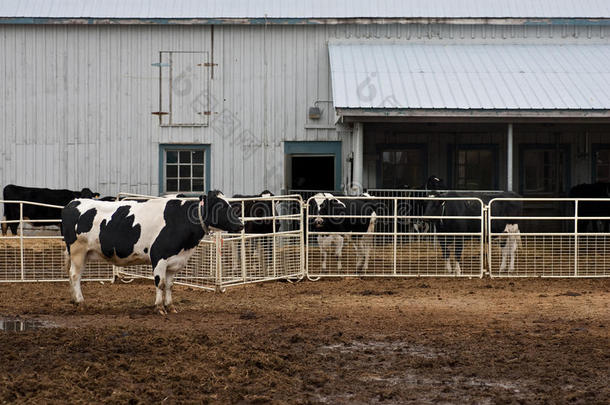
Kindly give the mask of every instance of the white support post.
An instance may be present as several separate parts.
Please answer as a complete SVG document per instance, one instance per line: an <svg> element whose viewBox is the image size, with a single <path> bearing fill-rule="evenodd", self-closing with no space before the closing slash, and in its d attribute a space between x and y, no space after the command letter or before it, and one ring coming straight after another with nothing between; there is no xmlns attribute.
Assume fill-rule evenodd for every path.
<svg viewBox="0 0 610 405"><path fill-rule="evenodd" d="M276 231L277 233L276 224L276 219L275 206L276 202L273 198L271 203L273 221L272 226L272 252L273 274L273 278L277 277L277 273L276 254L277 250L276 241ZM263 260L267 261L266 260L265 253L263 250Z"/></svg>
<svg viewBox="0 0 610 405"><path fill-rule="evenodd" d="M507 191L514 191L513 188L513 149L514 145L513 138L513 123L509 123L507 131Z"/></svg>
<svg viewBox="0 0 610 405"><path fill-rule="evenodd" d="M364 136L363 131L364 125L361 123L354 123L352 135L353 165L353 174L352 183L350 189L350 194L357 195L363 191L363 160Z"/></svg>
<svg viewBox="0 0 610 405"><path fill-rule="evenodd" d="M25 280L24 257L23 233L24 228L23 217L23 202L19 203L20 210L19 219L19 227L20 249L20 256L21 276L21 280L23 281Z"/></svg>
<svg viewBox="0 0 610 405"><path fill-rule="evenodd" d="M215 239L214 237L216 253L215 272L215 276L216 291L222 291L222 238L220 233L215 233Z"/></svg>
<svg viewBox="0 0 610 405"><path fill-rule="evenodd" d="M246 252L245 229L245 224L246 226L245 217L245 204L243 200L241 202L241 220L244 227L241 232L241 241L240 239L241 249L240 260L242 279L245 284L247 279L246 264ZM231 259L236 261L236 258Z"/></svg>
<svg viewBox="0 0 610 405"><path fill-rule="evenodd" d="M579 200L575 200L574 213L574 250L575 248L574 257L574 277L578 276L579 256L579 243L578 220L578 210Z"/></svg>

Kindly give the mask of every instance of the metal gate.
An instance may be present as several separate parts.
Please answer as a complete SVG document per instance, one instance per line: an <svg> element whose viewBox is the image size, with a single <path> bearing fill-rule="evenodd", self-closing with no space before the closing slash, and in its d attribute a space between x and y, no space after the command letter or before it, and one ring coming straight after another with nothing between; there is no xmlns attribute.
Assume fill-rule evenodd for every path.
<svg viewBox="0 0 610 405"><path fill-rule="evenodd" d="M314 207L314 197L308 199L306 204L307 248L306 268L308 277L314 279L320 277L361 276L454 276L481 277L483 273L484 220L482 200L474 198L385 197L341 197L341 201L360 200L375 210L374 225L366 232L333 232L315 231L314 224L316 218L332 221L338 217L331 215L318 215ZM443 201L470 205L471 211L476 211L476 215L446 215L442 210L436 215L413 214L418 210L422 210L421 206L433 201L444 207ZM422 226L422 224L433 224L437 221L443 221L445 228L453 228L447 224L467 224L468 229L457 232L422 232L421 229L433 230L434 226ZM372 220L372 215L364 215L360 212L348 212L340 218L344 220ZM455 253L456 245L463 248L458 258ZM450 256L443 256L443 246ZM459 272L457 268L455 262L459 263Z"/></svg>
<svg viewBox="0 0 610 405"><path fill-rule="evenodd" d="M256 221L270 221L272 225L272 233L250 234L245 233L233 234L216 232L205 237L196 248L184 269L177 273L175 283L211 290L222 290L231 286L257 282L284 279L302 279L304 275L304 253L302 199L297 195L283 196L244 198L226 198L238 212L244 223ZM153 274L151 265L142 265L138 266L115 267L116 275L120 277L137 277L152 278ZM247 202L270 204L273 208L271 216L248 216L245 207Z"/></svg>
<svg viewBox="0 0 610 405"><path fill-rule="evenodd" d="M40 219L32 220L24 218L24 207L33 206L43 208L60 210L64 207L46 204L23 201L10 201L0 200L0 204L13 204L19 206L19 219L3 220L0 223L7 224L18 224L17 234L0 235L0 282L27 282L68 281L68 273L64 270L65 254L65 245L58 229L51 230L38 228L34 229L25 229L32 224L48 224L48 226L59 226L61 219ZM102 261L90 261L87 265L81 278L86 281L113 281L113 266Z"/></svg>
<svg viewBox="0 0 610 405"><path fill-rule="evenodd" d="M610 277L610 216L600 216L599 212L610 212L610 199L536 198L522 198L518 199L498 198L490 201L488 211L488 264L491 277ZM507 211L501 207L513 202L523 205L523 213L517 216L501 216ZM502 265L502 257L510 254L511 246L515 249L514 266ZM520 228L505 229L505 224L517 223Z"/></svg>

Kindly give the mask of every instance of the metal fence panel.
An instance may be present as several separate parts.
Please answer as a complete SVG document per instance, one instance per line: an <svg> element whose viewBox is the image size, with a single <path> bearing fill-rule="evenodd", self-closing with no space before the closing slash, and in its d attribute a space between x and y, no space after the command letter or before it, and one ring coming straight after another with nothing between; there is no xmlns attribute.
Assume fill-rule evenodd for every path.
<svg viewBox="0 0 610 405"><path fill-rule="evenodd" d="M607 204L610 209L610 199L541 198L537 199L528 198L514 199L498 198L490 201L488 212L488 264L491 277L610 277L610 217L592 215L586 204ZM502 216L501 204L516 202L523 204L523 213L518 216ZM503 251L507 250L511 240L517 241L514 268L509 265L502 266ZM520 228L507 231L496 228L503 228L505 223L516 223Z"/></svg>
<svg viewBox="0 0 610 405"><path fill-rule="evenodd" d="M308 277L314 279L318 277L359 276L454 276L481 277L483 273L483 229L484 221L482 200L474 198L443 198L439 201L463 201L475 204L477 214L472 216L416 215L403 207L419 206L435 199L423 197L341 197L341 199L359 199L376 206L375 228L370 232L317 232L310 226L314 216L333 219L332 215L320 215L310 213L309 206L313 203L313 198L308 199L306 220L307 232L307 256L306 265ZM421 232L422 227L414 224L429 223L441 219L446 222L460 221L470 224L476 230L457 232ZM369 218L359 213L349 213L345 218ZM455 246L462 246L463 249L456 259ZM443 245L449 253L449 258L443 255ZM426 229L433 230L429 225Z"/></svg>
<svg viewBox="0 0 610 405"><path fill-rule="evenodd" d="M0 223L19 223L17 235L0 236L0 282L28 282L67 281L69 276L65 269L64 265L66 258L66 248L58 229L50 231L31 227L32 223L45 223L53 226L61 223L61 219L32 220L23 218L23 206L34 206L52 208L60 210L64 207L24 201L10 201L0 200L0 204L14 204L19 205L20 218L16 220L2 220ZM113 281L113 269L111 265L101 261L89 261L82 274L82 281Z"/></svg>
<svg viewBox="0 0 610 405"><path fill-rule="evenodd" d="M184 269L177 273L175 283L211 290L223 289L232 286L256 282L284 279L299 279L304 277L304 256L302 200L299 195L245 198L226 198L239 211L239 215L244 223L252 221L269 221L273 223L273 232L266 234L232 234L217 232L205 237L196 248ZM153 271L150 265L115 267L115 274L120 277L140 277L152 279ZM274 207L271 216L248 216L244 211L245 202L267 203Z"/></svg>

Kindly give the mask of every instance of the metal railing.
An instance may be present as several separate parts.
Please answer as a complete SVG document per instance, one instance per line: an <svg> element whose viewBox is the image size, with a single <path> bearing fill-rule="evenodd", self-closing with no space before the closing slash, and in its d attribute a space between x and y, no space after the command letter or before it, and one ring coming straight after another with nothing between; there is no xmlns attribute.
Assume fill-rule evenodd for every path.
<svg viewBox="0 0 610 405"><path fill-rule="evenodd" d="M63 207L54 205L24 201L18 201L0 200L0 204L12 204L19 205L19 219L1 220L1 224L18 224L18 234L10 236L0 236L0 282L21 282L68 281L68 274L64 266L66 258L64 241L62 235L45 235L25 234L25 224L60 224L62 219L30 219L24 218L24 207L35 207L56 209L60 211ZM90 261L83 273L82 279L88 281L113 281L113 269L111 265L101 261Z"/></svg>
<svg viewBox="0 0 610 405"><path fill-rule="evenodd" d="M316 231L313 226L316 218L332 221L336 220L337 216L313 214L309 208L313 201L311 197L307 202L307 249L306 270L309 278L351 276L387 276L391 277L420 276L451 276L482 277L483 273L484 223L483 204L480 199L458 197L437 199L425 197L402 198L396 197L341 197L341 201L360 200L376 211L374 216L360 212L349 212L341 217L343 221L353 221L347 228L353 227L353 222L369 224L372 219L375 226L369 226L366 232L350 232L348 228L343 232ZM414 201L422 202L437 201L464 201L475 205L474 215L444 215L443 211L435 215L414 215L399 212L399 206ZM414 220L426 222L444 221L444 225L438 232L432 233L417 232L408 225ZM442 232L443 228L449 228L458 221L468 224L469 230Z"/></svg>
<svg viewBox="0 0 610 405"><path fill-rule="evenodd" d="M610 199L540 198L498 198L490 201L488 211L488 266L491 277L610 277ZM503 215L502 204L517 202L525 205L523 213L517 216ZM510 249L516 250L514 265L502 263L502 256ZM594 215L599 211L600 205L603 211L607 210L609 216ZM505 224L517 224L519 228L505 229ZM555 209L549 209L549 204L555 204ZM534 214L525 215L526 211Z"/></svg>
<svg viewBox="0 0 610 405"><path fill-rule="evenodd" d="M251 222L267 222L271 226L270 233L246 233L245 230L238 234L231 234L223 232L216 232L205 237L196 248L184 269L177 273L175 283L211 290L223 290L227 287L250 283L283 279L302 279L304 275L304 253L302 199L299 195L243 198L225 198L239 212L239 216L244 224ZM152 268L149 264L140 266L115 267L116 275L120 277L135 277L152 278ZM261 209L274 208L267 211L270 215L249 216L245 205L249 203L261 204ZM254 207L254 212L261 212Z"/></svg>
<svg viewBox="0 0 610 405"><path fill-rule="evenodd" d="M315 229L312 224L317 214L310 212L311 198L305 204L299 195L227 199L237 209L243 222L266 221L272 224L270 233L215 233L202 240L185 267L176 277L176 283L212 290L223 289L233 285L272 280L347 276L455 276L482 277L485 266L491 277L610 277L610 199L537 198L494 198L486 207L480 199L464 197L341 197L341 200L359 199L373 205L376 211L374 226L366 232L328 232ZM60 219L29 219L24 217L24 207L35 206L61 210L60 206L22 201L0 201L0 204L19 204L19 218L0 221L4 224L18 224L18 233L0 237L0 282L67 281L68 275L64 267L65 245L60 235L45 236L28 233L27 224L59 224ZM151 266L115 267L103 261L89 261L83 274L85 280L111 281L115 276L152 278ZM466 201L474 204L476 215L425 215L425 206L429 201ZM246 206L250 201L273 206L270 216L248 216ZM501 205L511 202L523 203L523 210L517 214L506 214ZM367 220L371 216L356 212L348 213L342 219L349 221ZM458 222L479 225L456 231L446 225ZM607 204L609 216L599 215L599 204ZM129 194L126 198L153 198L157 197ZM432 224L444 223L435 233ZM506 228L506 224L517 224L519 228ZM332 214L320 218L333 221Z"/></svg>

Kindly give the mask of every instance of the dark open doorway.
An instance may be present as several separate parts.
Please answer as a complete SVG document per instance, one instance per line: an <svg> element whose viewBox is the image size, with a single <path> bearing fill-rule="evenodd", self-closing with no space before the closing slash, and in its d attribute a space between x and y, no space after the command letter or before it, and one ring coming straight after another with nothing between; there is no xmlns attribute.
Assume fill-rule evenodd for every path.
<svg viewBox="0 0 610 405"><path fill-rule="evenodd" d="M298 155L290 155L291 175L291 188L298 190L335 190L335 155L324 156Z"/></svg>

